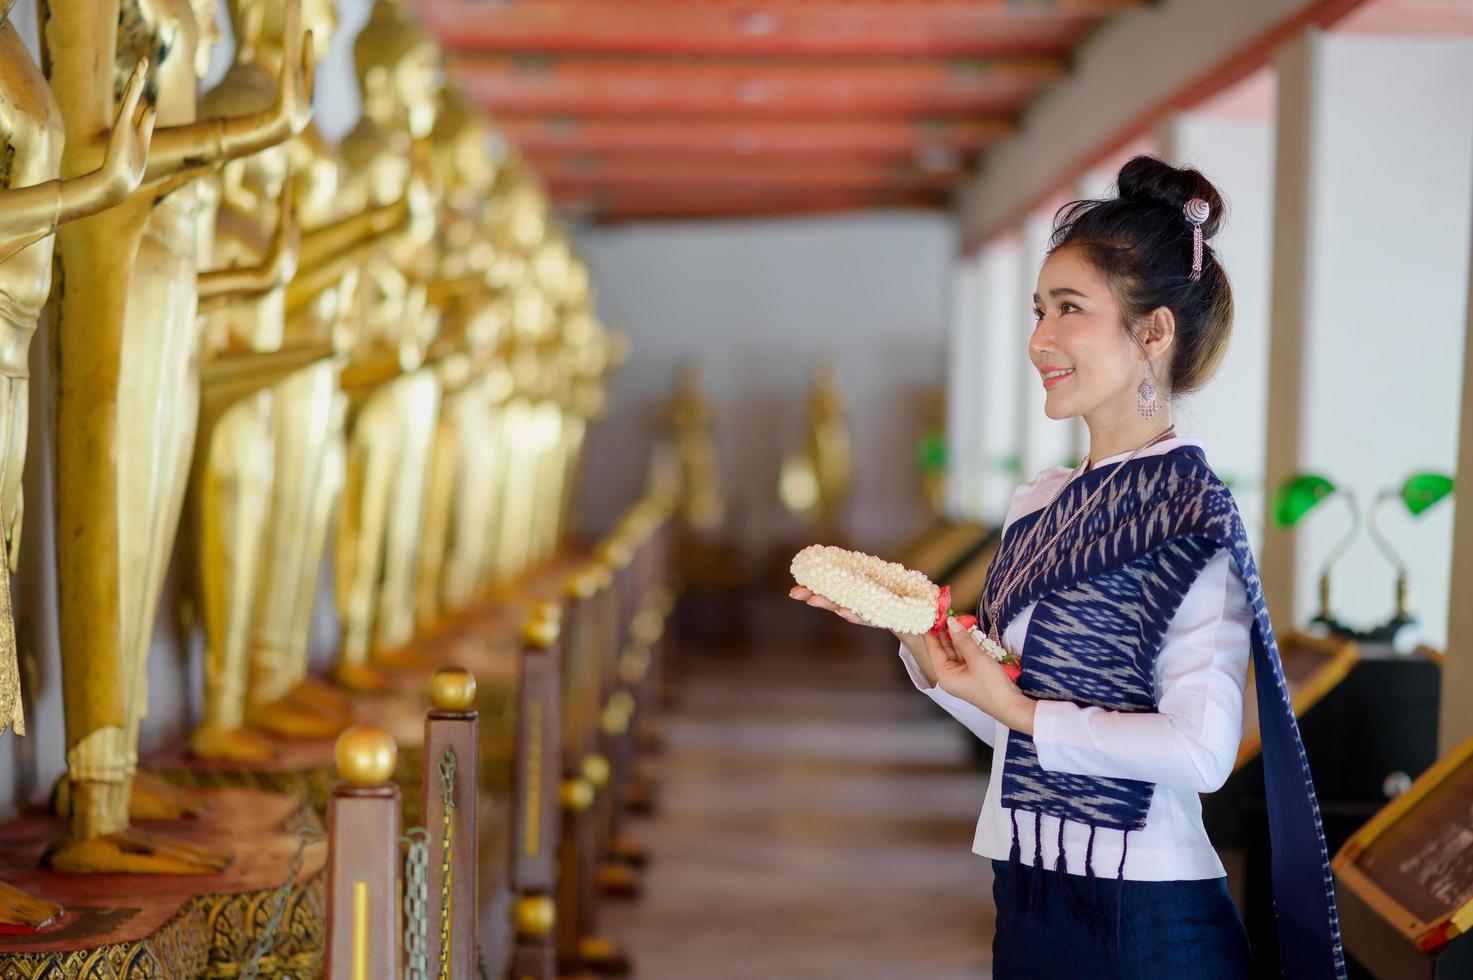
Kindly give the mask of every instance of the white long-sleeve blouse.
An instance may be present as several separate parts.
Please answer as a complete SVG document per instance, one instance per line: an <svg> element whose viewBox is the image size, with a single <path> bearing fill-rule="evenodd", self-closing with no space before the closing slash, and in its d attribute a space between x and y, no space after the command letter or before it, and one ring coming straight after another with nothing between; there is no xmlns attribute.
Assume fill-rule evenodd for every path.
<svg viewBox="0 0 1473 980"><path fill-rule="evenodd" d="M1120 712L1063 701L1039 701L1032 735L1041 767L1048 771L1143 780L1156 784L1144 828L1130 833L1124 878L1145 881L1202 879L1222 876L1225 871L1204 830L1199 794L1219 789L1231 771L1240 741L1253 616L1239 570L1227 551L1222 549L1204 566L1166 630L1155 671L1156 712ZM900 656L915 686L996 751L972 850L983 857L1007 861L1012 843L1012 814L1000 804L1008 729L979 708L930 684L909 651L901 647ZM1070 469L1055 466L1017 489L1003 526L1046 505ZM1095 874L1113 877L1120 862L1123 834L1113 831L1097 832L1092 858ZM1066 863L1069 872L1083 875L1090 828L1077 822L1065 822L1063 838ZM1034 608L1031 604L1011 621L1002 639L1009 650L1022 651ZM1042 866L1053 869L1058 851L1058 818L1042 817ZM1023 863L1033 865L1035 815L1019 811L1017 822ZM1182 446L1201 446L1195 438L1175 438L1155 445L1140 455L1162 454ZM1098 462L1097 466L1124 460L1122 454Z"/></svg>

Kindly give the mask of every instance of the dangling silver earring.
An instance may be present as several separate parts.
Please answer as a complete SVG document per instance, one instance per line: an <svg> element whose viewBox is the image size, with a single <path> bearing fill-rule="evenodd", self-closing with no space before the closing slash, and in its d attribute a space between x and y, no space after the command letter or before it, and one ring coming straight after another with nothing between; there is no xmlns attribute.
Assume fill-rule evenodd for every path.
<svg viewBox="0 0 1473 980"><path fill-rule="evenodd" d="M1137 410L1144 419L1149 420L1157 413L1159 406L1157 391L1151 379L1151 373L1149 369L1137 389Z"/></svg>

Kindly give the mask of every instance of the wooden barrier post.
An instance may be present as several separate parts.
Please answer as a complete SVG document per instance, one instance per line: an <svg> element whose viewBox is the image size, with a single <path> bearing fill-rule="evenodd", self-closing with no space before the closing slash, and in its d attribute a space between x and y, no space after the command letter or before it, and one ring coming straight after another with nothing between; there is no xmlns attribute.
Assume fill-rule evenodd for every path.
<svg viewBox="0 0 1473 980"><path fill-rule="evenodd" d="M564 587L568 602L562 638L564 726L562 804L562 835L560 843L557 940L558 970L565 975L592 973L601 976L626 976L631 969L628 957L617 945L598 934L597 871L601 861L598 845L596 802L607 793L610 776L608 761L599 753L601 682L600 613L601 587L606 581L596 566L570 576Z"/></svg>
<svg viewBox="0 0 1473 980"><path fill-rule="evenodd" d="M398 976L400 969L400 921L398 911L398 891L400 860L400 796L398 787L390 781L397 763L397 747L388 733L368 725L355 725L339 735L335 752L339 780L330 804L327 897L328 912L324 980L364 980Z"/></svg>
<svg viewBox="0 0 1473 980"><path fill-rule="evenodd" d="M633 609L633 587L632 574L633 546L625 532L612 537L602 548L602 557L611 573L608 602L611 606L609 634L603 642L604 697L600 721L604 755L610 766L610 786L599 812L600 820L601 852L607 859L599 869L599 886L604 895L631 899L640 895L640 884L634 867L616 858L625 821L625 799L633 769L633 729L637 705L631 692L625 688L619 671L620 655L628 638Z"/></svg>
<svg viewBox="0 0 1473 980"><path fill-rule="evenodd" d="M521 670L513 797L511 883L516 899L513 911L515 934L511 977L515 980L552 980L556 974L553 934L556 922L556 905L560 772L560 607L555 603L540 603L522 627L523 655Z"/></svg>
<svg viewBox="0 0 1473 980"><path fill-rule="evenodd" d="M476 682L471 672L457 666L438 669L430 681L431 708L425 722L422 803L423 822L428 833L428 909L432 975L453 978L476 976L479 961L477 936L478 890L479 719L475 706Z"/></svg>

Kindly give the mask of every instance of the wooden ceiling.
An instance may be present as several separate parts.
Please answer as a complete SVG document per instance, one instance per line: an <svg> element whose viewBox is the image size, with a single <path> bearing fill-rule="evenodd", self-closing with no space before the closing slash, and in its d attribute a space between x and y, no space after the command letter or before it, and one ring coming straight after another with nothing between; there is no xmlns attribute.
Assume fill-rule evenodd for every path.
<svg viewBox="0 0 1473 980"><path fill-rule="evenodd" d="M1105 17L1146 6L1143 0L417 0L426 23L444 43L455 77L541 174L561 209L600 221L810 213L889 207L941 208L989 145L1011 133L1022 110L1040 91L1063 75L1076 44Z"/></svg>

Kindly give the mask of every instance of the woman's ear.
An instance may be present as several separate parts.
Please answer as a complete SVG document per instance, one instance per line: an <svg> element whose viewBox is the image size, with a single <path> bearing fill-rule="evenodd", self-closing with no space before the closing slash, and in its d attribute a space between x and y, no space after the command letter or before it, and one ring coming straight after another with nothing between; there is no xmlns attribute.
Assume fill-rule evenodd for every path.
<svg viewBox="0 0 1473 980"><path fill-rule="evenodd" d="M1174 342L1175 330L1175 319L1171 309L1161 306L1152 311L1140 324L1139 341L1144 353L1149 360L1154 360L1166 354Z"/></svg>

